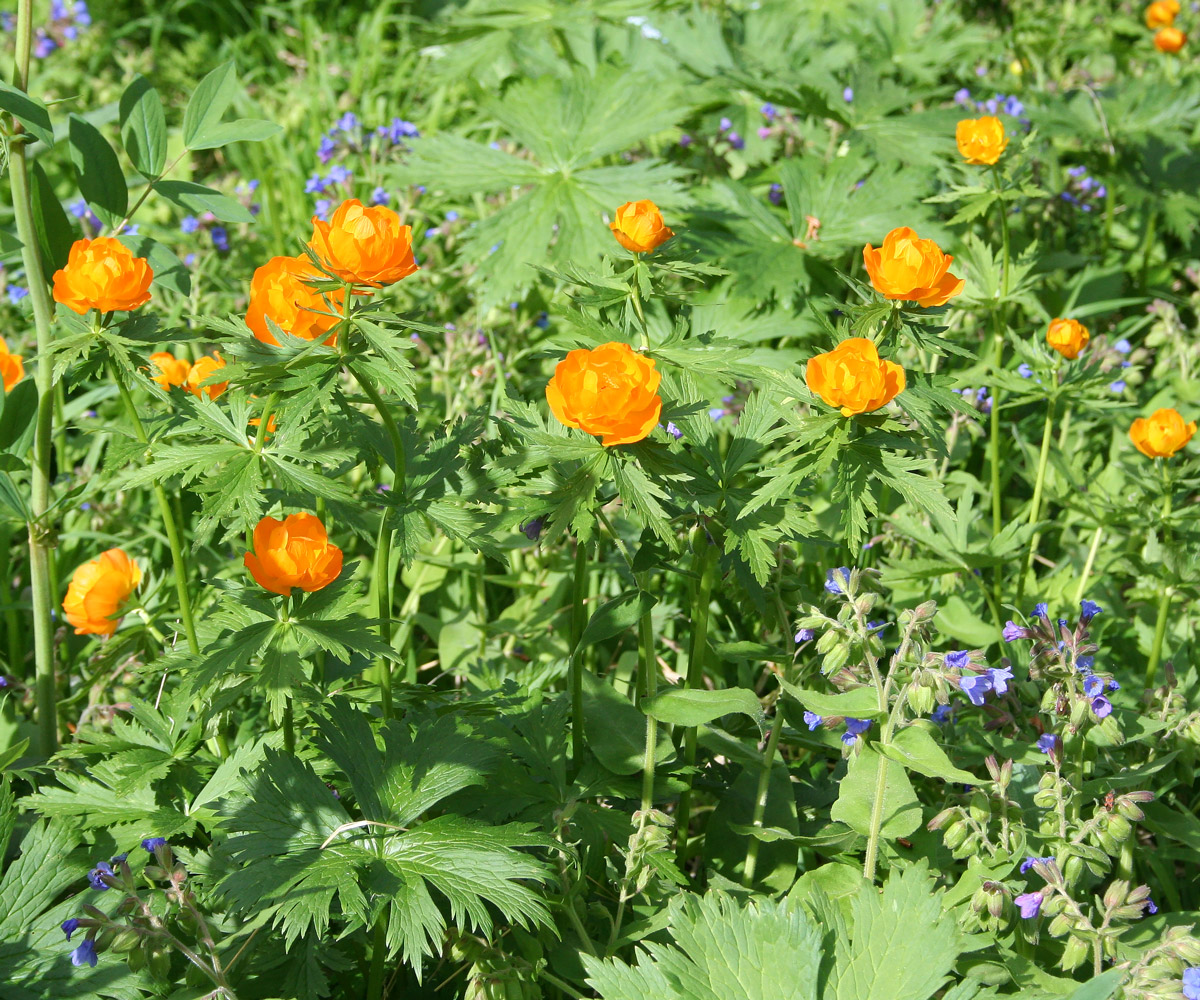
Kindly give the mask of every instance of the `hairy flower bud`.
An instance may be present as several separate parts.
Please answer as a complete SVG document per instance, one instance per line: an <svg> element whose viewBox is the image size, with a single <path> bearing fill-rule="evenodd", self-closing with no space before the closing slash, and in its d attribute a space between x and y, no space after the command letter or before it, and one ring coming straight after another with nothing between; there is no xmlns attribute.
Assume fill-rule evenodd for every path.
<svg viewBox="0 0 1200 1000"><path fill-rule="evenodd" d="M956 820L947 827L943 837L944 842L946 847L952 851L963 844L969 833L969 827L961 820Z"/></svg>
<svg viewBox="0 0 1200 1000"><path fill-rule="evenodd" d="M959 807L956 806L945 809L936 815L927 825L928 831L935 831L943 827L951 818L962 815Z"/></svg>
<svg viewBox="0 0 1200 1000"><path fill-rule="evenodd" d="M1107 831L1116 841L1124 841L1132 834L1132 826L1129 821L1124 816L1118 815L1109 815L1107 822Z"/></svg>
<svg viewBox="0 0 1200 1000"><path fill-rule="evenodd" d="M1061 968L1070 972L1087 959L1090 949L1087 942L1073 936L1067 942L1060 964Z"/></svg>

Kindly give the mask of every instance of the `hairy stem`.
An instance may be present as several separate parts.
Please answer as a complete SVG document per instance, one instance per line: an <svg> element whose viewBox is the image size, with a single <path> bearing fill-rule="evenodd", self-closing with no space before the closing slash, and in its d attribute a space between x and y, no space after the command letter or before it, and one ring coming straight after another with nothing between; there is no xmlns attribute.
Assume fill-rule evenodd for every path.
<svg viewBox="0 0 1200 1000"><path fill-rule="evenodd" d="M757 786L755 802L752 817L752 828L762 829L768 797L770 778L772 771L784 720L783 713L777 700L774 717L765 748ZM747 848L742 881L745 886L749 887L753 885L761 842L758 837L751 835Z"/></svg>
<svg viewBox="0 0 1200 1000"><path fill-rule="evenodd" d="M570 634L569 687L570 691L572 724L571 739L571 758L573 770L577 772L582 765L584 746L583 700L581 651L579 646L586 622L586 600L588 576L588 543L581 539L577 539L573 578Z"/></svg>

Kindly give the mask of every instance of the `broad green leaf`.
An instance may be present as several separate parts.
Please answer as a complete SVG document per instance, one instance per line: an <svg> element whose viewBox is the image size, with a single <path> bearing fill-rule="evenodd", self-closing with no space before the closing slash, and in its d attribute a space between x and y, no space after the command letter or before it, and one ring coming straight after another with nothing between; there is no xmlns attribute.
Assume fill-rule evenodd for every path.
<svg viewBox="0 0 1200 1000"><path fill-rule="evenodd" d="M237 92L238 86L235 63L231 60L221 64L209 72L199 83L189 99L182 122L182 136L185 146L190 149L207 148L195 145L196 136L218 124Z"/></svg>
<svg viewBox="0 0 1200 1000"><path fill-rule="evenodd" d="M872 748L866 748L850 758L847 774L840 782L838 798L830 812L831 819L845 823L856 832L865 836L869 835L873 806L876 800L880 767L885 768L884 796L881 829L882 835L890 839L909 836L920 826L922 819L921 806L901 763L880 757Z"/></svg>
<svg viewBox="0 0 1200 1000"><path fill-rule="evenodd" d="M874 687L860 687L844 693L827 694L804 689L788 681L780 679L785 691L807 709L823 717L843 717L863 719L880 719L886 715L886 711L879 708L879 697Z"/></svg>
<svg viewBox="0 0 1200 1000"><path fill-rule="evenodd" d="M956 767L941 748L926 731L918 726L908 726L894 734L889 744L875 743L875 748L891 759L899 762L909 769L923 775L948 781L975 785L979 783L979 779L971 773Z"/></svg>
<svg viewBox="0 0 1200 1000"><path fill-rule="evenodd" d="M97 216L108 226L114 227L123 219L128 208L128 188L117 154L98 129L81 117L73 114L69 120L69 141L72 161L75 167L81 193Z"/></svg>
<svg viewBox="0 0 1200 1000"><path fill-rule="evenodd" d="M238 141L261 142L283 132L282 126L270 121L255 119L240 119L227 123L219 123L198 133L189 145L188 149L199 150L222 147Z"/></svg>
<svg viewBox="0 0 1200 1000"><path fill-rule="evenodd" d="M584 720L588 747L596 757L608 770L621 775L633 774L642 770L645 758L647 725L645 717L631 702L612 687L585 669L582 674ZM674 748L665 729L659 729L656 752L659 764L673 755Z"/></svg>
<svg viewBox="0 0 1200 1000"><path fill-rule="evenodd" d="M74 241L73 229L54 191L53 187L40 163L35 160L32 166L33 209L36 232L45 272L47 277L66 265L71 245Z"/></svg>
<svg viewBox="0 0 1200 1000"><path fill-rule="evenodd" d="M657 602L657 598L645 591L631 590L617 596L602 604L591 616L581 636L579 646L583 648L609 639L635 626L642 616L650 611Z"/></svg>
<svg viewBox="0 0 1200 1000"><path fill-rule="evenodd" d="M220 221L253 223L255 217L239 202L211 188L188 181L162 180L153 184L155 191L174 203L190 211L199 213L210 212Z"/></svg>
<svg viewBox="0 0 1200 1000"><path fill-rule="evenodd" d="M711 722L724 715L736 713L744 714L754 719L761 729L763 713L758 697L752 691L742 688L713 690L676 687L661 692L654 697L642 703L642 711L661 722L690 727Z"/></svg>
<svg viewBox="0 0 1200 1000"><path fill-rule="evenodd" d="M758 839L752 829L752 821L759 798L763 764L763 755L751 744L752 759L721 797L708 822L705 838L705 853L708 864L726 878L736 882L742 881L751 838ZM786 835L766 836L759 843L754 879L755 885L776 892L784 892L795 881L799 856L799 818L790 775L784 762L777 753L768 778L766 806L761 820L764 827L781 831Z"/></svg>
<svg viewBox="0 0 1200 1000"><path fill-rule="evenodd" d="M0 82L0 109L8 112L23 125L27 132L50 147L54 145L53 130L47 107L36 99L5 82Z"/></svg>
<svg viewBox="0 0 1200 1000"><path fill-rule="evenodd" d="M184 296L189 295L191 290L191 277L187 266L165 245L144 235L125 232L117 238L136 256L146 258L153 273L153 285L173 290Z"/></svg>
<svg viewBox="0 0 1200 1000"><path fill-rule="evenodd" d="M1113 968L1095 977L1071 994L1070 1000L1108 1000L1122 983L1128 972L1122 968Z"/></svg>
<svg viewBox="0 0 1200 1000"><path fill-rule="evenodd" d="M126 152L134 166L150 180L161 176L166 164L167 138L165 117L162 103L156 90L144 76L135 77L121 96L119 106L121 134Z"/></svg>

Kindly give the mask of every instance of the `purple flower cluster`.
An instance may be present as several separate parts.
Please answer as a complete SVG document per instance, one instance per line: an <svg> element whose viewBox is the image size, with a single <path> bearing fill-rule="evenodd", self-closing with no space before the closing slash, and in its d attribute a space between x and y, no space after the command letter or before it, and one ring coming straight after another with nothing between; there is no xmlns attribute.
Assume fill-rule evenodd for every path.
<svg viewBox="0 0 1200 1000"><path fill-rule="evenodd" d="M93 24L86 0L77 0L69 3L64 0L51 0L50 20L47 25L38 27L35 31L32 51L35 57L41 59L47 57L55 51L78 38L81 30ZM9 12L2 12L0 16L0 28L7 32L15 29L15 16Z"/></svg>
<svg viewBox="0 0 1200 1000"><path fill-rule="evenodd" d="M727 117L721 117L719 124L719 135L729 142L730 146L736 150L740 150L744 148L745 142L738 132L734 130L732 121Z"/></svg>
<svg viewBox="0 0 1200 1000"><path fill-rule="evenodd" d="M981 387L977 389L971 388L964 388L956 391L965 399L972 404L983 413L990 413L992 408L992 398L987 387Z"/></svg>
<svg viewBox="0 0 1200 1000"><path fill-rule="evenodd" d="M323 166L329 165L335 158L366 153L373 150L377 156L392 151L403 153L410 148L409 140L421 137L418 128L410 121L395 116L389 123L372 128L365 126L354 112L348 110L338 119L330 130L321 136L317 149L317 158ZM316 173L307 179L305 193L320 195L315 202L315 213L322 218L327 218L333 206L333 194L343 198L349 196L354 174L344 163L334 163L324 175ZM390 194L383 186L377 186L371 191L370 204L385 205L391 200Z"/></svg>
<svg viewBox="0 0 1200 1000"><path fill-rule="evenodd" d="M1030 124L1024 104L1015 96L999 94L982 101L974 101L969 88L960 88L954 95L955 104L969 111L973 111L979 114L995 115L1001 113L1017 119L1027 131Z"/></svg>
<svg viewBox="0 0 1200 1000"><path fill-rule="evenodd" d="M1008 691L1008 682L1014 679L1011 668L1005 666L997 668L986 668L982 674L971 674L962 676L959 682L960 689L967 695L972 704L976 706L983 706L988 693L1003 695Z"/></svg>
<svg viewBox="0 0 1200 1000"><path fill-rule="evenodd" d="M1068 179L1067 187L1060 193L1060 199L1079 208L1085 212L1091 212L1093 208L1092 200L1103 200L1107 194L1106 186L1097 182L1087 174L1087 169L1082 164L1067 169Z"/></svg>
<svg viewBox="0 0 1200 1000"><path fill-rule="evenodd" d="M72 216L80 220L83 231L85 237L93 238L99 233L103 226L101 220L93 213L85 200L81 198L69 205L68 210ZM132 229L136 227L126 227Z"/></svg>

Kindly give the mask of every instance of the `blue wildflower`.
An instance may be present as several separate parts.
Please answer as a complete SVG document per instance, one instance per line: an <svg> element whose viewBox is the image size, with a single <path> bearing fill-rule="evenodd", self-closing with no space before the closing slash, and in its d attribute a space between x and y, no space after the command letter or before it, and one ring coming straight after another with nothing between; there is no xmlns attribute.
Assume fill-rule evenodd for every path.
<svg viewBox="0 0 1200 1000"><path fill-rule="evenodd" d="M1036 742L1037 747L1042 753L1050 754L1055 750L1058 743L1058 737L1052 733L1047 733L1039 737Z"/></svg>
<svg viewBox="0 0 1200 1000"><path fill-rule="evenodd" d="M681 439L683 436L683 432L672 421L668 421L665 430L673 437L677 440Z"/></svg>
<svg viewBox="0 0 1200 1000"><path fill-rule="evenodd" d="M386 189L381 186L377 186L371 193L371 204L376 206L381 205L386 205L390 200L390 196Z"/></svg>
<svg viewBox="0 0 1200 1000"><path fill-rule="evenodd" d="M993 689L992 680L986 673L981 675L964 675L959 682L960 689L964 692L975 706L983 706L986 694Z"/></svg>
<svg viewBox="0 0 1200 1000"><path fill-rule="evenodd" d="M228 252L230 248L227 230L222 226L215 226L210 230L210 235L214 247L221 252Z"/></svg>
<svg viewBox="0 0 1200 1000"><path fill-rule="evenodd" d="M835 595L839 595L844 593L844 586L848 584L849 577L851 570L847 567L840 567L827 571L824 589L829 593Z"/></svg>
<svg viewBox="0 0 1200 1000"><path fill-rule="evenodd" d="M1091 705L1092 710L1098 719L1103 719L1109 716L1113 712L1113 707L1107 696L1101 695L1092 700Z"/></svg>
<svg viewBox="0 0 1200 1000"><path fill-rule="evenodd" d="M1079 178L1086 175L1086 166L1079 165L1068 168L1067 173L1071 178Z"/></svg>
<svg viewBox="0 0 1200 1000"><path fill-rule="evenodd" d="M810 731L814 731L823 722L823 718L819 715L810 711L803 712L803 720Z"/></svg>
<svg viewBox="0 0 1200 1000"><path fill-rule="evenodd" d="M80 967L86 964L90 967L95 967L98 960L94 939L88 936L71 953L72 966Z"/></svg>
<svg viewBox="0 0 1200 1000"><path fill-rule="evenodd" d="M358 117L352 111L346 111L334 126L335 130L346 132L350 132L359 128L360 124Z"/></svg>
<svg viewBox="0 0 1200 1000"><path fill-rule="evenodd" d="M58 48L57 43L45 33L43 29L39 28L37 32L36 40L32 50L35 57L41 59L47 57Z"/></svg>
<svg viewBox="0 0 1200 1000"><path fill-rule="evenodd" d="M961 88L955 92L953 99L955 104L962 106L967 105L971 99L971 95L968 88Z"/></svg>
<svg viewBox="0 0 1200 1000"><path fill-rule="evenodd" d="M773 183L770 187L768 194L768 198L771 203L778 206L782 203L784 194L782 186L777 183Z"/></svg>
<svg viewBox="0 0 1200 1000"><path fill-rule="evenodd" d="M190 234L199 230L201 225L200 221L195 216L189 215L183 218L180 223L180 230L186 234Z"/></svg>
<svg viewBox="0 0 1200 1000"><path fill-rule="evenodd" d="M953 650L947 652L944 656L944 663L946 667L953 669L963 669L969 664L970 658L970 651Z"/></svg>
<svg viewBox="0 0 1200 1000"><path fill-rule="evenodd" d="M538 517L519 525L519 529L524 533L529 540L534 541L538 540L543 529L545 519L542 517Z"/></svg>
<svg viewBox="0 0 1200 1000"><path fill-rule="evenodd" d="M66 920L60 925L62 930L65 934L68 942L72 935L78 928L80 923L79 919L74 917Z"/></svg>
<svg viewBox="0 0 1200 1000"><path fill-rule="evenodd" d="M816 637L816 633L814 629L808 628L802 628L795 633L795 642L798 644L805 641L810 641Z"/></svg>
<svg viewBox="0 0 1200 1000"><path fill-rule="evenodd" d="M330 212L332 208L332 201L329 199L318 199L314 204L314 212L318 217L325 218Z"/></svg>
<svg viewBox="0 0 1200 1000"><path fill-rule="evenodd" d="M689 134L683 133L678 140L680 147L685 148L689 147L694 140Z"/></svg>
<svg viewBox="0 0 1200 1000"><path fill-rule="evenodd" d="M1019 868L1019 872L1023 874L1030 870L1036 862L1049 863L1055 861L1055 857L1045 857L1041 858L1029 856L1024 859Z"/></svg>
<svg viewBox="0 0 1200 1000"><path fill-rule="evenodd" d="M547 312L543 310L535 321L535 326L545 330L549 327L550 323Z"/></svg>
<svg viewBox="0 0 1200 1000"><path fill-rule="evenodd" d="M326 180L319 174L314 174L307 179L304 189L305 193L313 194L316 193L323 193L327 185Z"/></svg>
<svg viewBox="0 0 1200 1000"><path fill-rule="evenodd" d="M1123 379L1117 379L1110 383L1108 387L1111 393L1118 394L1123 393L1127 387L1127 382Z"/></svg>
<svg viewBox="0 0 1200 1000"><path fill-rule="evenodd" d="M457 221L459 217L459 212L451 210L446 213L445 218L445 222L452 222Z"/></svg>
<svg viewBox="0 0 1200 1000"><path fill-rule="evenodd" d="M1130 354L1133 348L1129 341L1123 337L1113 345L1113 349L1124 356Z"/></svg>
<svg viewBox="0 0 1200 1000"><path fill-rule="evenodd" d="M1018 366L1017 372L1021 377L1027 379L1031 378L1033 374L1033 371L1031 367L1028 363L1023 363Z"/></svg>
<svg viewBox="0 0 1200 1000"><path fill-rule="evenodd" d="M163 837L144 838L141 842L141 846L149 853L153 854L158 848L166 846L167 840Z"/></svg>
<svg viewBox="0 0 1200 1000"><path fill-rule="evenodd" d="M1023 104L1014 96L1009 96L1004 99L1003 104L1003 109L1005 113L1013 117L1019 118L1023 116L1025 109Z"/></svg>
<svg viewBox="0 0 1200 1000"><path fill-rule="evenodd" d="M1048 620L1048 606L1046 602L1038 602L1029 616L1032 618L1043 618Z"/></svg>
<svg viewBox="0 0 1200 1000"><path fill-rule="evenodd" d="M1093 601L1085 599L1081 603L1081 612L1080 621L1086 625L1103 610L1100 605Z"/></svg>
<svg viewBox="0 0 1200 1000"><path fill-rule="evenodd" d="M1025 919L1034 919L1039 915L1043 899L1043 895L1041 891L1028 893L1017 896L1014 901L1018 907L1022 918Z"/></svg>
<svg viewBox="0 0 1200 1000"><path fill-rule="evenodd" d="M854 97L854 90L850 87L846 87L843 91L843 100L848 103L852 102Z"/></svg>
<svg viewBox="0 0 1200 1000"><path fill-rule="evenodd" d="M1082 673L1086 674L1091 672L1094 666L1095 657L1092 655L1078 657L1075 663L1076 668Z"/></svg>
<svg viewBox="0 0 1200 1000"><path fill-rule="evenodd" d="M852 718L846 718L846 732L842 735L841 740L847 746L852 745L856 742L859 736L864 733L870 728L871 724L870 720L864 720Z"/></svg>
<svg viewBox="0 0 1200 1000"><path fill-rule="evenodd" d="M336 164L330 168L326 179L328 183L332 183L336 184L348 182L352 178L352 173L348 168L341 164Z"/></svg>
<svg viewBox="0 0 1200 1000"><path fill-rule="evenodd" d="M22 286L16 285L10 285L6 288L8 298L11 304L15 305L29 295L29 289Z"/></svg>
<svg viewBox="0 0 1200 1000"><path fill-rule="evenodd" d="M1147 912L1151 915L1158 913L1158 907L1152 898L1147 897L1146 902L1146 906Z"/></svg>
<svg viewBox="0 0 1200 1000"><path fill-rule="evenodd" d="M90 871L87 876L89 882L93 889L100 891L105 891L111 887L103 880L103 876L113 876L114 874L112 867L108 862L100 862L97 866Z"/></svg>
<svg viewBox="0 0 1200 1000"><path fill-rule="evenodd" d="M331 137L327 135L322 137L318 145L317 153L319 160L323 163L328 163L336 153L338 148L337 142Z"/></svg>
<svg viewBox="0 0 1200 1000"><path fill-rule="evenodd" d="M930 717L932 721L938 724L944 724L950 720L954 711L949 704L937 706Z"/></svg>
<svg viewBox="0 0 1200 1000"><path fill-rule="evenodd" d="M733 149L740 150L744 148L745 144L744 139L736 132L730 131L727 137Z"/></svg>
<svg viewBox="0 0 1200 1000"><path fill-rule="evenodd" d="M414 123L400 118L396 116L385 130L385 134L393 144L400 144L403 139L419 137L420 133Z"/></svg>
<svg viewBox="0 0 1200 1000"><path fill-rule="evenodd" d="M1182 992L1185 1000L1200 1000L1200 967L1191 967L1183 971L1182 978Z"/></svg>
<svg viewBox="0 0 1200 1000"><path fill-rule="evenodd" d="M722 133L732 129L732 121L727 117L722 117L719 122L719 128Z"/></svg>
<svg viewBox="0 0 1200 1000"><path fill-rule="evenodd" d="M1008 689L1008 681L1013 680L1013 674L1010 668L1005 666L997 668L987 668L986 673L994 691L998 694L1005 694Z"/></svg>
<svg viewBox="0 0 1200 1000"><path fill-rule="evenodd" d="M1120 686L1119 682L1114 679L1110 679L1108 683L1108 689L1111 691L1115 691L1120 690Z"/></svg>
<svg viewBox="0 0 1200 1000"><path fill-rule="evenodd" d="M710 408L708 413L711 420L716 421L720 419L726 415L726 409L719 407L715 408Z"/></svg>
<svg viewBox="0 0 1200 1000"><path fill-rule="evenodd" d="M1105 689L1105 684L1104 679L1095 674L1090 674L1085 677L1083 684L1083 690L1085 695L1090 698L1094 698L1101 694Z"/></svg>
<svg viewBox="0 0 1200 1000"><path fill-rule="evenodd" d="M776 107L772 104L768 102L763 104L760 110L763 115L769 120L774 120L778 113Z"/></svg>
<svg viewBox="0 0 1200 1000"><path fill-rule="evenodd" d="M1006 624L1002 632L1002 637L1006 642L1010 642L1029 637L1030 631L1010 620Z"/></svg>

